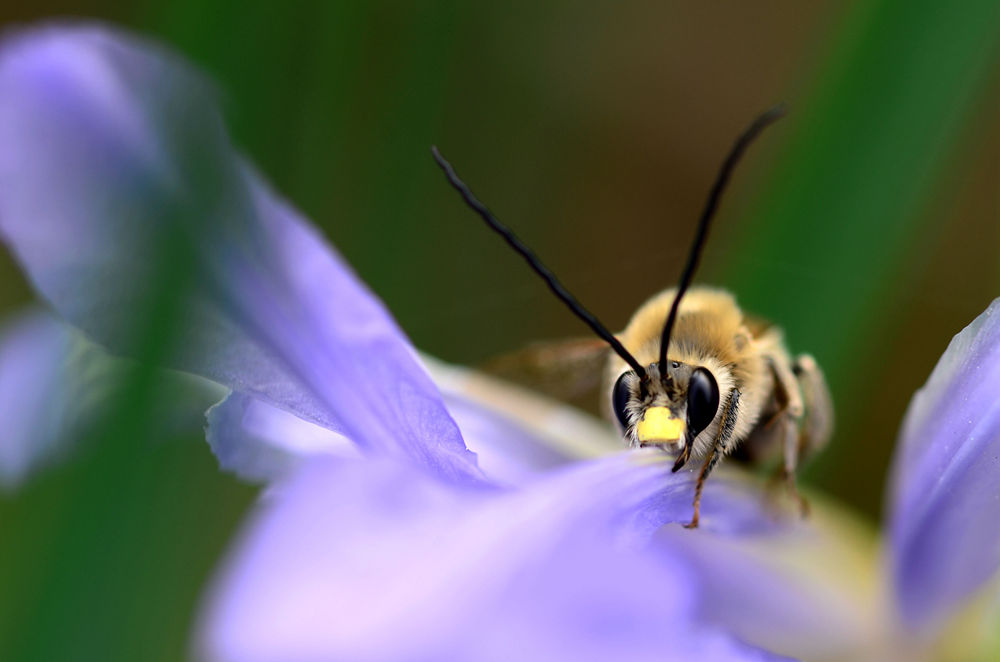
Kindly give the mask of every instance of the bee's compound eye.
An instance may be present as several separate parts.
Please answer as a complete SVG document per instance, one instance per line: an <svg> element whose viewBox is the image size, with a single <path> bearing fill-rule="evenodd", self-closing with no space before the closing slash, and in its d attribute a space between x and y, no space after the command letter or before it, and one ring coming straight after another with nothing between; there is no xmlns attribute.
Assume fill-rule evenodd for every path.
<svg viewBox="0 0 1000 662"><path fill-rule="evenodd" d="M627 371L618 378L614 385L612 395L612 407L615 414L623 428L627 428L629 424L627 410L627 406L629 402L631 395L628 385L628 381L629 375L634 375L632 371Z"/></svg>
<svg viewBox="0 0 1000 662"><path fill-rule="evenodd" d="M712 374L704 368L697 368L692 374L688 385L687 404L687 425L691 434L696 435L707 427L715 417L719 405L720 397L718 385Z"/></svg>

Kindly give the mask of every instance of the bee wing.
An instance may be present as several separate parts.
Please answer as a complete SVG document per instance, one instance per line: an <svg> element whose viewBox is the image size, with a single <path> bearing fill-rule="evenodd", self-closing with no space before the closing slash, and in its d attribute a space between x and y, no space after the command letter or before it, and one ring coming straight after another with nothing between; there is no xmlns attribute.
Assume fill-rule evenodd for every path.
<svg viewBox="0 0 1000 662"><path fill-rule="evenodd" d="M591 338L575 338L566 340L537 342L517 351L494 358L478 367L488 374L518 384L589 411L596 413L598 401L597 394L608 357L609 348L603 340Z"/></svg>

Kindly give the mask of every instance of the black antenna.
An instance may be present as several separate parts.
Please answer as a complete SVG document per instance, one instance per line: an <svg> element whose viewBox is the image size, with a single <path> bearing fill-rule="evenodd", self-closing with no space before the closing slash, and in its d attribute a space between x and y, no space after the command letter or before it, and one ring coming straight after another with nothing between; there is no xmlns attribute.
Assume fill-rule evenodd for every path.
<svg viewBox="0 0 1000 662"><path fill-rule="evenodd" d="M660 374L665 378L667 374L667 355L669 340L677 315L680 303L694 276L707 237L710 224L716 212L723 192L735 167L751 142L768 126L785 115L785 108L782 103L763 113L739 136L722 165L711 190L699 221L696 236L690 250L687 263L684 270L668 316L662 331L659 361Z"/></svg>
<svg viewBox="0 0 1000 662"><path fill-rule="evenodd" d="M474 195L465 183L458 177L450 163L441 155L435 145L431 149L434 159L446 175L450 183L459 193L467 204L486 222L489 227L502 236L509 245L522 256L531 268L544 280L555 295L577 316L581 319L599 336L608 343L615 352L644 380L646 376L645 370L612 333L570 293L566 289L555 276L539 259L510 229L502 224Z"/></svg>

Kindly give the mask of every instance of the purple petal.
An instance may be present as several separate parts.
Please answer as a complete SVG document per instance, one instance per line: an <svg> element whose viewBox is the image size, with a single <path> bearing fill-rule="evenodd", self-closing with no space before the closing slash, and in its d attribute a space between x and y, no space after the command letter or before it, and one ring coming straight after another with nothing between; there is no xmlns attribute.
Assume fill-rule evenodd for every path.
<svg viewBox="0 0 1000 662"><path fill-rule="evenodd" d="M399 465L382 462L313 461L261 511L216 586L204 617L200 646L209 660L240 662L280 660L506 660L580 660L769 659L691 621L691 580L680 565L616 545L610 524L654 490L665 477L666 465L643 463L620 456L555 474L520 492L462 488L432 480Z"/></svg>
<svg viewBox="0 0 1000 662"><path fill-rule="evenodd" d="M891 557L896 598L904 623L914 628L928 628L940 623L961 603L996 573L1000 560L1000 412L1000 300L994 301L986 311L952 340L924 387L913 398L903 423L894 464L891 497Z"/></svg>
<svg viewBox="0 0 1000 662"><path fill-rule="evenodd" d="M751 484L735 471L722 467L705 484L700 513L700 529L724 536L771 535L798 526L798 520L778 512L766 502L760 487ZM638 537L651 536L665 524L690 522L693 511L692 500L700 467L696 465L673 475L670 481L664 481L660 489L630 514L634 519L632 529Z"/></svg>
<svg viewBox="0 0 1000 662"><path fill-rule="evenodd" d="M518 485L537 478L546 471L582 459L609 455L623 450L620 435L609 425L578 410L462 367L450 365L423 355L422 360L441 391L449 411L458 424L467 445L476 453L480 469L495 484ZM315 455L351 455L353 448L343 436L245 394L233 393L228 399L208 412L207 438L222 467L252 481L270 482L284 476L303 461Z"/></svg>
<svg viewBox="0 0 1000 662"><path fill-rule="evenodd" d="M32 472L69 454L110 409L117 388L131 367L128 362L111 357L76 331L43 312L31 311L10 319L0 329L0 488L13 489L23 482ZM150 438L159 439L175 434L192 432L202 427L201 414L208 405L222 396L222 387L197 377L170 372L157 375L157 397L152 404L148 429Z"/></svg>
<svg viewBox="0 0 1000 662"><path fill-rule="evenodd" d="M119 33L95 27L56 27L17 34L4 40L0 61L0 231L36 287L62 315L115 352L134 351L133 335L154 301L179 287L161 276L190 278L191 288L180 312L170 318L177 340L167 365L207 377L342 433L366 449L400 455L451 478L478 477L473 455L467 451L437 392L391 317L324 241L297 213L272 194L229 144L209 85L169 53Z"/></svg>
<svg viewBox="0 0 1000 662"><path fill-rule="evenodd" d="M290 475L298 466L312 458L326 456L358 457L358 449L344 436L247 395L234 392L206 412L207 425L206 438L221 467L253 482L272 482Z"/></svg>
<svg viewBox="0 0 1000 662"><path fill-rule="evenodd" d="M317 456L358 456L357 448L344 436L253 397L234 392L207 412L206 438L222 468L248 481L270 483L285 477L305 462ZM478 465L488 479L495 484L517 485L536 478L545 470L567 463L568 459L545 445L544 439L490 408L462 397L445 393L445 401L451 414L457 422L468 445L476 452Z"/></svg>

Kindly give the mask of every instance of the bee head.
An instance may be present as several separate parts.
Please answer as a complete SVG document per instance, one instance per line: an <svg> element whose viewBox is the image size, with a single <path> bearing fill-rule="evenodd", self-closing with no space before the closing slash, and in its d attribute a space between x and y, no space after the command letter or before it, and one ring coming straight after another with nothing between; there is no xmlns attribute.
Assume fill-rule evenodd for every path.
<svg viewBox="0 0 1000 662"><path fill-rule="evenodd" d="M615 382L612 391L612 409L632 446L656 445L674 454L681 453L713 421L719 408L720 394L717 380L707 368L669 360L666 372L661 375L658 363L647 366L644 379L633 370L624 371Z"/></svg>

